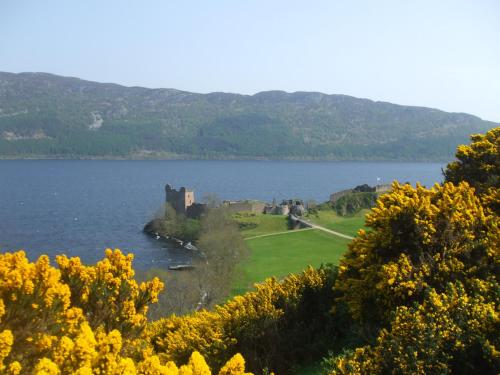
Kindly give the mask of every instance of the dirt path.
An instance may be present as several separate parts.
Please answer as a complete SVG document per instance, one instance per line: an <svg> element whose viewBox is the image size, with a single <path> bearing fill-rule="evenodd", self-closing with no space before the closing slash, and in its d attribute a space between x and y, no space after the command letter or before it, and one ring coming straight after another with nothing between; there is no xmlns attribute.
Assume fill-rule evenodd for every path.
<svg viewBox="0 0 500 375"><path fill-rule="evenodd" d="M293 218L298 221L308 228L295 230L291 230L260 235L245 238L245 240L249 240L258 238L271 236L285 234L295 233L301 231L305 231L315 229L320 230L335 236L351 240L355 238L345 234L331 230L329 229L299 218L295 217Z"/></svg>
<svg viewBox="0 0 500 375"><path fill-rule="evenodd" d="M292 220L293 219L312 229L318 229L336 236L347 239L351 240L355 238L339 232L334 231L324 227L318 225L300 218L293 216Z"/></svg>

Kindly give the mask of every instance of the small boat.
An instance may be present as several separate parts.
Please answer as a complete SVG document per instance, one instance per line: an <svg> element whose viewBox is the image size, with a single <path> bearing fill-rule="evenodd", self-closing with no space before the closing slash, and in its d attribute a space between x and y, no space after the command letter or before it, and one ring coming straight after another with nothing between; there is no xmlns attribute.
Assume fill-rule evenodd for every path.
<svg viewBox="0 0 500 375"><path fill-rule="evenodd" d="M196 268L192 265L190 264L178 264L180 265L176 265L168 266L169 271L170 270L187 270Z"/></svg>

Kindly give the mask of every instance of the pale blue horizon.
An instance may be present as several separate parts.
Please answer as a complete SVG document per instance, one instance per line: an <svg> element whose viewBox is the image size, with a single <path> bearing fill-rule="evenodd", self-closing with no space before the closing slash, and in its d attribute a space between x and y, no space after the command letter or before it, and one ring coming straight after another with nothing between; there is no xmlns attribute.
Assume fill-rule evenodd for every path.
<svg viewBox="0 0 500 375"><path fill-rule="evenodd" d="M265 90L304 91L317 91L329 94L343 94L406 105L426 106L453 112L467 112L488 120L500 122L500 2L493 0L466 1L455 0L407 2L391 0L377 1L251 1L142 1L46 1L4 0L0 5L0 71L17 72L44 72L102 82L111 82L129 86L164 87L203 93L218 91L251 94Z"/></svg>

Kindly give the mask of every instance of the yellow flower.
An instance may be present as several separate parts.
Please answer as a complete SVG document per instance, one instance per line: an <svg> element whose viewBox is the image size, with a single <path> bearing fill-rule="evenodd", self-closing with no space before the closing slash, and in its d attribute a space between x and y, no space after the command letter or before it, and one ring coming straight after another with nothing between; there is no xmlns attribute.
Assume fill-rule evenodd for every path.
<svg viewBox="0 0 500 375"><path fill-rule="evenodd" d="M0 371L3 367L3 361L9 354L12 348L12 345L14 341L14 337L11 331L9 330L5 330L1 332L0 333Z"/></svg>
<svg viewBox="0 0 500 375"><path fill-rule="evenodd" d="M219 375L243 375L247 374L250 375L250 373L245 373L245 362L243 356L238 353L232 357L219 371Z"/></svg>
<svg viewBox="0 0 500 375"><path fill-rule="evenodd" d="M60 374L60 371L57 365L49 359L47 358L42 358L38 363L35 368L35 371L34 371L36 375L56 375Z"/></svg>
<svg viewBox="0 0 500 375"><path fill-rule="evenodd" d="M200 354L200 353L196 351L194 352L193 352L189 360L188 365L191 369L193 375L211 375L211 373L210 369L204 359Z"/></svg>
<svg viewBox="0 0 500 375"><path fill-rule="evenodd" d="M22 368L21 364L17 361L15 361L8 365L7 372L9 375L17 375L21 373Z"/></svg>

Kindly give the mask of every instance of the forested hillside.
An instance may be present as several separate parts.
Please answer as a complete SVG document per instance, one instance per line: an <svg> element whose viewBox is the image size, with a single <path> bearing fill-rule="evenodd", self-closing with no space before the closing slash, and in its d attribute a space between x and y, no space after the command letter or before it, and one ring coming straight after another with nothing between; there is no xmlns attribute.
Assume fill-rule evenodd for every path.
<svg viewBox="0 0 500 375"><path fill-rule="evenodd" d="M152 89L99 83L42 73L24 73L16 74L0 72L0 157L50 157L203 158L247 158L361 160L450 160L457 144L465 142L470 133L483 132L495 125L468 114L450 113L428 108L404 106L341 95L329 95L311 92L288 93L280 91L262 92L251 96L225 93L198 94L171 89Z"/></svg>

